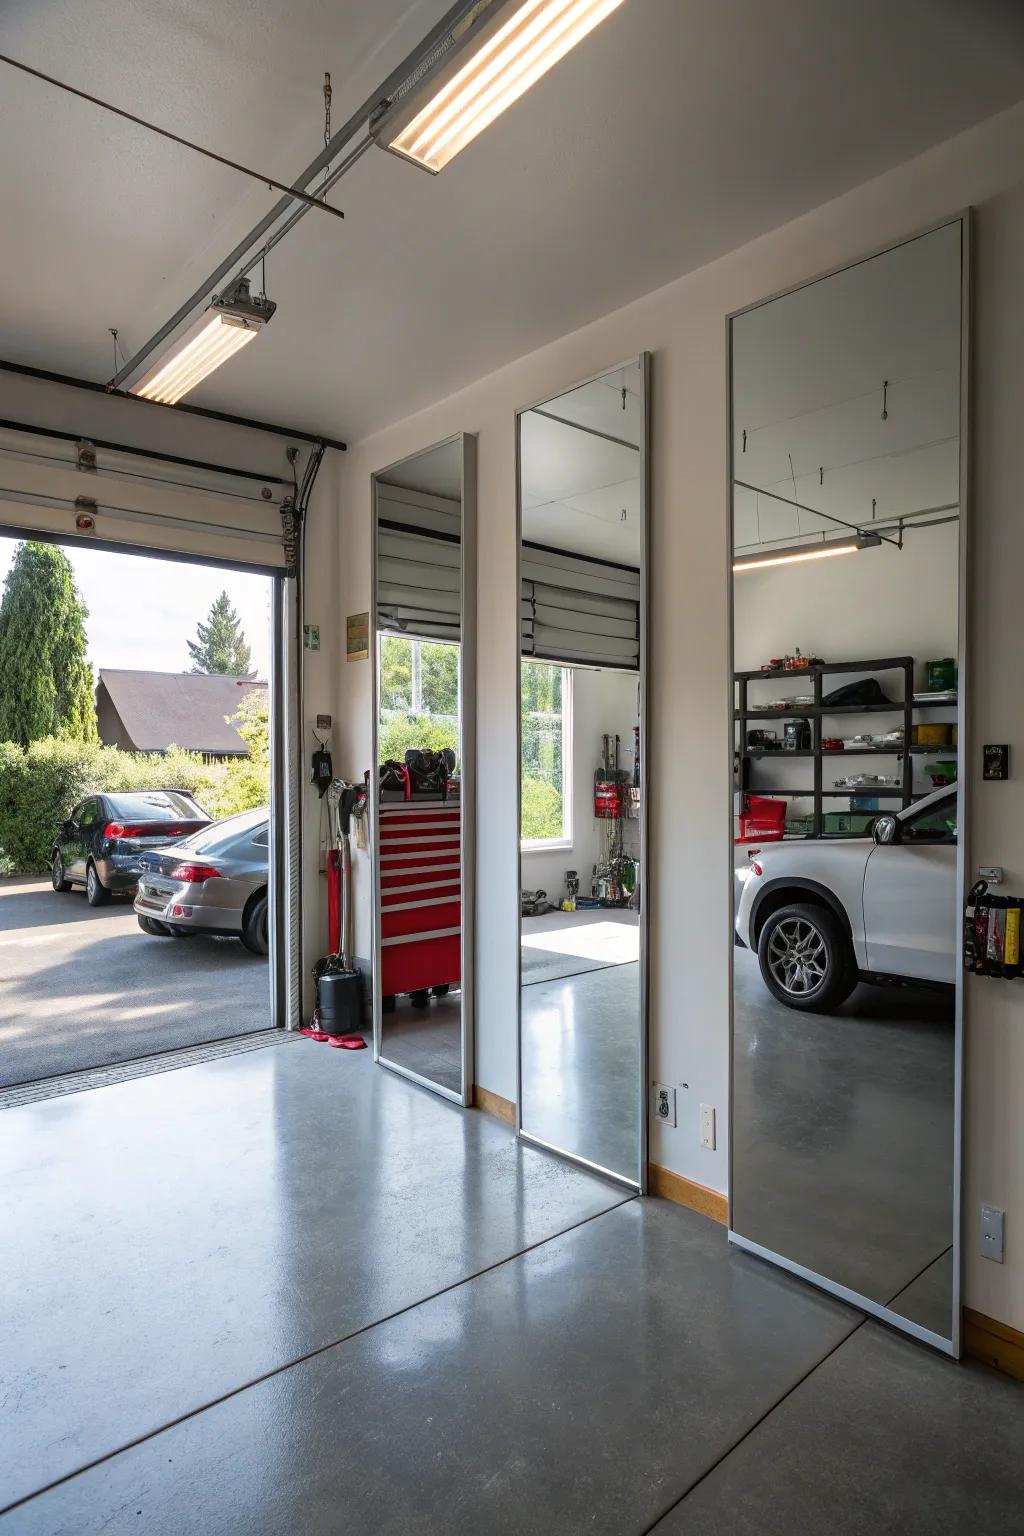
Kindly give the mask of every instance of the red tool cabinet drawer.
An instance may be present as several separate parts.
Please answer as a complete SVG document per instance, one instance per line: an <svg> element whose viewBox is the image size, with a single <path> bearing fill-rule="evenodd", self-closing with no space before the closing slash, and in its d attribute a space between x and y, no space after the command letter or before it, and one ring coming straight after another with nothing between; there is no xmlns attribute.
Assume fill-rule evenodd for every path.
<svg viewBox="0 0 1024 1536"><path fill-rule="evenodd" d="M391 996L441 985L458 986L461 973L461 935L458 929L452 932L400 940L382 941L381 959L382 963L381 995Z"/></svg>

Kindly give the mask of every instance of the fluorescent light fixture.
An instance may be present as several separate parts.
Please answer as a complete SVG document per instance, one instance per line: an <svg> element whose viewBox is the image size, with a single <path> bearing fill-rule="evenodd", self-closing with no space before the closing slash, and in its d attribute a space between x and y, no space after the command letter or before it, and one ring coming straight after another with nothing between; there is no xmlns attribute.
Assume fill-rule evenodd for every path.
<svg viewBox="0 0 1024 1536"><path fill-rule="evenodd" d="M164 354L151 370L131 388L131 393L152 401L173 405L260 333L275 311L276 305L262 296L253 299L250 295L248 279L241 278L208 308L199 319L176 340L170 352Z"/></svg>
<svg viewBox="0 0 1024 1536"><path fill-rule="evenodd" d="M436 174L615 9L623 0L492 0L479 6L469 25L460 33L453 29L448 46L437 61L370 126L378 144Z"/></svg>
<svg viewBox="0 0 1024 1536"><path fill-rule="evenodd" d="M881 542L880 536L868 534L857 534L848 538L838 539L829 542L809 543L768 552L742 556L735 560L732 567L733 572L741 572L812 561L856 553L864 549L879 546Z"/></svg>

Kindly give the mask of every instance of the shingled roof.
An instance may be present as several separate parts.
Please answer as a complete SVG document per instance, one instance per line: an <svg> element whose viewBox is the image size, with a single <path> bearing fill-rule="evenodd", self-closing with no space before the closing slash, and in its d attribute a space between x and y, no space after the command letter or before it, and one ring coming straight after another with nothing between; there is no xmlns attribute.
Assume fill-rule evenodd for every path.
<svg viewBox="0 0 1024 1536"><path fill-rule="evenodd" d="M162 752L173 746L218 756L246 755L248 749L234 726L227 723L226 717L236 714L242 698L252 689L266 691L267 683L234 676L101 668L97 688L97 707L101 725L101 738L114 740L113 733L103 731L104 710L102 696L104 691L123 728L123 738L118 744L146 752Z"/></svg>

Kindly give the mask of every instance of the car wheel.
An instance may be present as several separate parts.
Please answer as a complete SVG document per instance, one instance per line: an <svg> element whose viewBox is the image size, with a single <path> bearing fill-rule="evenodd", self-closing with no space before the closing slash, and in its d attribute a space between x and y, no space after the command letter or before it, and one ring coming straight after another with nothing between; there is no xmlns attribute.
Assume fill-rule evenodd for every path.
<svg viewBox="0 0 1024 1536"><path fill-rule="evenodd" d="M53 888L55 892L69 892L72 888L72 884L66 877L60 851L55 851L52 859L51 874Z"/></svg>
<svg viewBox="0 0 1024 1536"><path fill-rule="evenodd" d="M849 939L839 919L830 909L810 903L799 903L784 907L770 914L761 931L758 943L758 956L762 977L773 996L788 1007L801 1011L829 1012L846 1000L857 984L858 975Z"/></svg>
<svg viewBox="0 0 1024 1536"><path fill-rule="evenodd" d="M268 897L264 894L253 901L248 908L243 921L242 942L252 953L262 956L268 955L269 945L268 922Z"/></svg>
<svg viewBox="0 0 1024 1536"><path fill-rule="evenodd" d="M142 915L138 915L138 923L143 932L150 936L167 938L172 936L171 930L164 924L158 920Z"/></svg>
<svg viewBox="0 0 1024 1536"><path fill-rule="evenodd" d="M109 902L111 893L101 882L94 864L90 862L87 867L86 882L86 893L88 904L94 907L102 906Z"/></svg>

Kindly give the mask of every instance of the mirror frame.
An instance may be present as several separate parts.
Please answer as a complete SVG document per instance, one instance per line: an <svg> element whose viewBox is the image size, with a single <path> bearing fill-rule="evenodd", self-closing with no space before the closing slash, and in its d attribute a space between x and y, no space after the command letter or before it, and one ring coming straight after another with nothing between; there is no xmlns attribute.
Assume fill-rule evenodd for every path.
<svg viewBox="0 0 1024 1536"><path fill-rule="evenodd" d="M651 754L649 716L651 464L651 352L643 351L549 392L514 412L515 468L515 599L516 813L515 819L517 886L516 895L516 1085L515 1128L518 1139L541 1148L642 1195L648 1192L649 1098L649 839L648 766ZM638 1027L638 1125L637 1168L635 1177L602 1166L530 1133L523 1125L522 987L520 890L522 886L521 814L522 758L521 703L521 621L522 481L521 422L524 415L626 366L639 368L643 403L643 427L640 446L643 522L641 545L639 650L640 655L638 681L641 766L639 834L640 866L638 889L640 893Z"/></svg>
<svg viewBox="0 0 1024 1536"><path fill-rule="evenodd" d="M384 1052L383 1021L379 981L381 963L380 870L378 855L378 798L375 792L368 795L368 829L371 866L373 1062L465 1108L473 1103L475 1059L475 888L476 659L476 564L477 442L475 434L455 433L385 466L371 474L371 511L369 640L371 648L371 782L379 766L379 653L377 583L378 547L377 487L391 472L453 442L461 447L461 555L460 588L461 616L459 722L460 731L461 1029L461 1086L458 1092L387 1057Z"/></svg>
<svg viewBox="0 0 1024 1536"><path fill-rule="evenodd" d="M727 528L726 592L728 623L728 718L731 762L734 749L734 577L733 573L734 507L733 325L744 315L958 223L961 231L959 445L958 477L960 502L957 625L958 698L957 703L958 757L961 766L971 764L967 711L969 687L968 656L969 529L971 517L970 466L971 286L972 209L967 207L734 311L726 315L726 504ZM728 1241L733 1245L770 1262L865 1313L957 1360L962 1352L964 1036L965 974L962 962L957 965L954 1010L954 1073L951 1252L953 1273L950 1336L941 1335L846 1286L744 1236L736 1230L734 1218L734 1057L735 1049L734 946L730 943L729 978L729 1170ZM956 956L961 956L963 908L969 868L969 774L961 770L957 782L958 833L956 867L957 905L952 940ZM730 937L733 932L733 787L730 779L727 901Z"/></svg>

